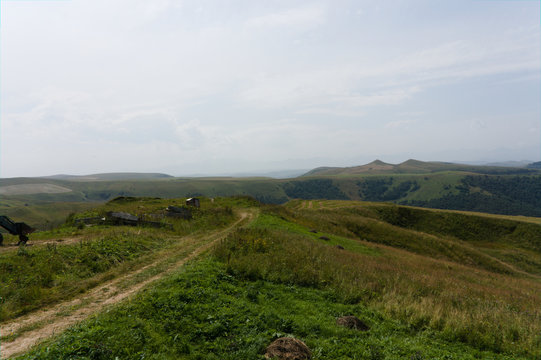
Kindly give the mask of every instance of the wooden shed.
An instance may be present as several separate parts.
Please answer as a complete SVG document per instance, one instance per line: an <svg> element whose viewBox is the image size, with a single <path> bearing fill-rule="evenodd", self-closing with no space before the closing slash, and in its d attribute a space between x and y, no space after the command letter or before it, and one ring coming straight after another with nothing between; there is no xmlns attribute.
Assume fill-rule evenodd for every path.
<svg viewBox="0 0 541 360"><path fill-rule="evenodd" d="M199 198L188 198L186 201L186 205L189 206L191 206L199 208L200 206L200 202Z"/></svg>

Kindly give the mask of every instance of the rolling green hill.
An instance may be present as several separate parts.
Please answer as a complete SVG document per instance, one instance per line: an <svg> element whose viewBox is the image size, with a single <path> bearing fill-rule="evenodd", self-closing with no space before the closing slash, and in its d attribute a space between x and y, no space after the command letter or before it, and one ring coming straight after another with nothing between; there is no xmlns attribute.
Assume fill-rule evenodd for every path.
<svg viewBox="0 0 541 360"><path fill-rule="evenodd" d="M264 359L265 348L275 339L286 336L302 339L312 351L312 359L532 359L540 356L541 306L541 228L539 218L517 220L502 216L427 209L371 202L295 200L283 205L261 205L247 198L204 198L193 220L171 220L174 227L161 229L105 226L79 227L72 223L37 236L34 246L24 250L0 252L2 283L3 317L18 319L24 306L31 316L33 309L63 301L61 294L76 299L81 288L93 295L92 287L108 286L110 280L133 272L134 278L115 288L117 292L130 291L133 280L161 273L151 269L154 263L167 264L191 249L215 239L208 253L192 260L188 266L178 267L128 300L115 306L101 306L99 313L20 357L24 359L104 359L127 358L176 359ZM183 203L184 199L125 198L76 215L72 219L112 210L143 214L158 213L169 203ZM367 325L368 331L359 331L338 326L336 319L344 315L354 315ZM1 338L4 344L24 338L25 333L47 328L49 323L43 321ZM81 242L50 244L50 240L68 234L77 237ZM205 235L229 226L223 238L209 238ZM53 324L71 315L72 309L61 312L51 320ZM241 223L234 218L247 213L254 214ZM92 301L77 306L92 306Z"/></svg>
<svg viewBox="0 0 541 360"><path fill-rule="evenodd" d="M125 173L104 173L88 175L79 176L75 175L66 175L62 174L45 177L42 178L47 179L62 180L75 181L112 181L135 180L147 180L167 178L172 178L172 176L170 175L159 173L137 173L127 172Z"/></svg>
<svg viewBox="0 0 541 360"><path fill-rule="evenodd" d="M303 176L291 179L211 177L203 178L175 178L160 174L104 174L73 179L39 178L22 178L0 179L0 214L17 217L16 221L25 221L41 229L61 223L69 213L85 207L89 204L102 203L119 196L142 196L168 198L200 196L210 197L240 195L249 195L264 203L281 204L293 199L361 200L368 201L391 202L398 204L434 208L541 217L541 173L537 170L521 168L486 167L410 160L395 166L378 161L363 166L351 168L328 168L316 169ZM60 202L64 205L49 212L46 206Z"/></svg>
<svg viewBox="0 0 541 360"><path fill-rule="evenodd" d="M537 172L532 169L491 166L478 166L441 162L427 162L411 159L399 164L390 164L377 160L366 165L351 167L325 167L313 169L302 176L351 175L366 175L389 174L424 174L449 171L483 174L498 174L502 175L523 174L531 174Z"/></svg>

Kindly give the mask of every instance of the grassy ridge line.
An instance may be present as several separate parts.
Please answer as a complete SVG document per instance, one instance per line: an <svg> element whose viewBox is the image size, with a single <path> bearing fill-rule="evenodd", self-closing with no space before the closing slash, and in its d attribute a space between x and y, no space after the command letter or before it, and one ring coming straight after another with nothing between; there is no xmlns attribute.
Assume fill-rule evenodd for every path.
<svg viewBox="0 0 541 360"><path fill-rule="evenodd" d="M517 222L502 218L475 216L446 212L385 204L356 202L352 204L348 202L316 202L318 210L308 210L302 207L302 203L292 202L287 207L292 210L281 215L307 227L375 243L402 248L419 254L470 265L501 273L520 273L528 276L539 277L541 273L541 244L538 240L541 236L539 225L522 222Z"/></svg>
<svg viewBox="0 0 541 360"><path fill-rule="evenodd" d="M316 210L319 209L339 209L356 207L370 205L382 205L381 203L355 200L306 200L296 199L284 204L287 208L291 208L297 210L308 208L309 202L313 203L312 208ZM445 209L429 209L421 207L400 205L409 208L446 213L451 213L498 219L502 219L521 222L526 222L536 224L541 224L541 217L537 217L516 215L508 215L484 213L482 212L468 211Z"/></svg>
<svg viewBox="0 0 541 360"><path fill-rule="evenodd" d="M391 174L393 175L406 173L408 174L417 173L426 174L449 171L485 174L522 174L535 173L535 170L523 168L517 168L497 166L470 165L441 162L426 162L410 159L400 164L390 164L377 160L365 165L349 167L327 167L317 168L310 171L302 176L318 176L325 175L329 176L346 175L366 175Z"/></svg>
<svg viewBox="0 0 541 360"><path fill-rule="evenodd" d="M209 234L201 234L193 239L192 243L186 248L187 244L183 243L171 247L157 254L156 261L111 281L102 284L84 295L66 303L62 303L39 313L38 316L33 315L2 325L0 329L0 333L12 334L3 340L2 348L2 355L9 357L26 351L35 344L63 331L74 324L109 305L117 303L127 298L153 282L162 278L188 261L198 256L209 249L214 243L224 237L241 224L246 222L253 218L253 211L245 211L240 214L240 218L225 229ZM63 313L64 317L58 320L57 315ZM64 315L67 309L70 315Z"/></svg>
<svg viewBox="0 0 541 360"><path fill-rule="evenodd" d="M252 279L263 279L275 282L296 284L334 290L342 301L349 303L364 302L392 317L403 321L418 330L432 329L445 339L467 343L477 348L526 356L539 356L539 334L541 330L541 284L539 280L515 275L511 276L484 270L475 265L466 266L453 262L438 260L436 255L417 255L405 250L381 245L363 243L368 247L376 247L381 253L377 256L356 252L342 251L325 245L299 233L292 233L286 226L265 231L260 229L238 233L218 250L218 255L226 262L233 273ZM295 222L300 223L303 213L294 213ZM323 227L324 218L318 218L316 223ZM284 219L284 213L279 211L274 216ZM332 227L326 227L327 231L333 234Z"/></svg>

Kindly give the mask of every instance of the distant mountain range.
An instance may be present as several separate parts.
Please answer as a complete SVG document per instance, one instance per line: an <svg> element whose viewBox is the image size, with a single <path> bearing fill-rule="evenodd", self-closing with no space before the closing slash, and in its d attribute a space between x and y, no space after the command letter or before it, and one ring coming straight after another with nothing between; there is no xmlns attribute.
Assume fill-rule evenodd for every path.
<svg viewBox="0 0 541 360"><path fill-rule="evenodd" d="M485 163L464 163L431 161L427 162L411 159L399 164L392 164L377 160L364 165L345 167L318 167L311 170L303 169L294 169L267 171L255 171L223 173L196 173L189 175L182 175L181 178L204 178L221 177L236 178L259 177L282 179L311 176L348 175L395 174L414 174L431 173L445 171L455 171L488 174L509 174L511 167L511 172L528 173L523 169L541 169L541 162L521 161L508 161ZM178 177L163 173L119 172L112 173L101 173L85 175L77 175L61 174L29 178L26 179L39 179L86 182L91 181L118 181L141 180L155 180ZM8 180L8 178L0 179L1 180Z"/></svg>
<svg viewBox="0 0 541 360"><path fill-rule="evenodd" d="M492 166L509 167L526 167L528 166L533 162L524 160L522 161L509 161L493 162L482 164L477 164L480 165Z"/></svg>
<svg viewBox="0 0 541 360"><path fill-rule="evenodd" d="M302 176L319 176L342 175L360 175L379 174L383 175L388 174L415 174L430 173L448 171L455 171L482 174L525 174L533 171L526 168L524 166L520 167L476 165L471 165L442 162L427 162L411 159L399 164L390 164L377 160L365 165L350 167L320 167L307 172Z"/></svg>

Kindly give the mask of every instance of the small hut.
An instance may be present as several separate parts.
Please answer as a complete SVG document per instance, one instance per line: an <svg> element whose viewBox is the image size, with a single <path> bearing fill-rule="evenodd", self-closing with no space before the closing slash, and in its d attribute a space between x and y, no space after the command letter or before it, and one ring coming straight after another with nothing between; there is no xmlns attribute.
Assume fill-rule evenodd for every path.
<svg viewBox="0 0 541 360"><path fill-rule="evenodd" d="M188 198L186 201L186 206L192 206L198 208L200 207L200 202L199 198Z"/></svg>

